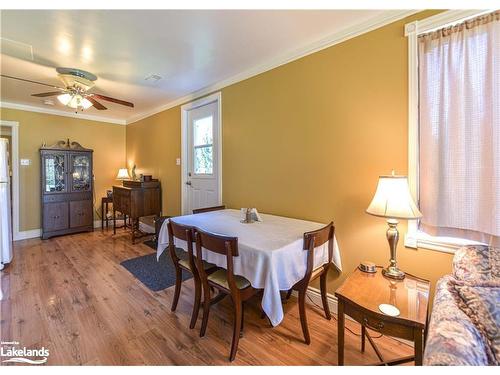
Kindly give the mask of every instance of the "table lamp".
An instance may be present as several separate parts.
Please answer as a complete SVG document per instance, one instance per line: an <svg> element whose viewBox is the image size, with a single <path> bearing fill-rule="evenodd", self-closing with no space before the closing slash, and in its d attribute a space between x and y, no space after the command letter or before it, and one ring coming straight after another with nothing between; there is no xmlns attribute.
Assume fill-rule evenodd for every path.
<svg viewBox="0 0 500 375"><path fill-rule="evenodd" d="M116 179L119 180L130 180L130 175L129 177L128 169L126 168L120 168L117 175Z"/></svg>
<svg viewBox="0 0 500 375"><path fill-rule="evenodd" d="M416 219L421 217L422 215L414 202L410 192L407 177L395 175L393 170L392 175L380 176L375 194L366 212L372 215L387 218L387 222L389 227L386 234L390 249L390 265L386 268L382 270L383 275L390 278L401 280L405 278L405 273L397 268L396 254L397 246L399 237L399 233L397 229L398 219Z"/></svg>

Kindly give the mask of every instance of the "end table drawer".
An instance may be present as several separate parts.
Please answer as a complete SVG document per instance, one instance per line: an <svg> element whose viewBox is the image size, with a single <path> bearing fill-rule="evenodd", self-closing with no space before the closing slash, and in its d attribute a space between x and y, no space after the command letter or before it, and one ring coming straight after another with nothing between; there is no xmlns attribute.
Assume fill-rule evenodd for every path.
<svg viewBox="0 0 500 375"><path fill-rule="evenodd" d="M409 340L413 340L414 336L413 327L403 325L400 323L394 323L390 321L390 317L388 315L387 319L383 319L369 311L363 309L363 311L357 307L352 307L349 303L345 303L344 312L359 323L370 329L383 334Z"/></svg>

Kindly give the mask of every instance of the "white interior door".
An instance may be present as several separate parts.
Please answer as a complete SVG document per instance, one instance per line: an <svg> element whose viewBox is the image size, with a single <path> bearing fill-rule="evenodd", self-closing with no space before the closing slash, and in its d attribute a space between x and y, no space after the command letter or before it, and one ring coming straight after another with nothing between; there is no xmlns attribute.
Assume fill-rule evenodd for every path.
<svg viewBox="0 0 500 375"><path fill-rule="evenodd" d="M221 204L220 199L220 169L219 162L220 152L219 148L220 139L219 102L215 101L187 110L186 122L187 128L187 147L186 164L184 180L184 214L192 213L192 209L214 206Z"/></svg>

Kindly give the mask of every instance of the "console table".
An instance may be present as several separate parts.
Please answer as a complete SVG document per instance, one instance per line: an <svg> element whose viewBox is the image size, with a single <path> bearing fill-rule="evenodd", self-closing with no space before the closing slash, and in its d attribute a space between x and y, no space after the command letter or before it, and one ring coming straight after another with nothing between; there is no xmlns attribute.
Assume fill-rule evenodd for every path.
<svg viewBox="0 0 500 375"><path fill-rule="evenodd" d="M139 217L152 215L161 216L161 189L159 181L149 181L145 182L124 180L122 186L113 186L113 220L114 234L116 234L116 210L130 218L132 222L131 227L131 240L134 245L135 239L146 235L139 230Z"/></svg>

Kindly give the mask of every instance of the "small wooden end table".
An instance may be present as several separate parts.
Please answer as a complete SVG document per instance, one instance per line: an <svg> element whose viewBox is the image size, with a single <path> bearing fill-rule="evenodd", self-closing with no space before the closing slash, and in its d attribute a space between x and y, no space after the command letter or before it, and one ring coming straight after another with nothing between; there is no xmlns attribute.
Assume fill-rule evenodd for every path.
<svg viewBox="0 0 500 375"><path fill-rule="evenodd" d="M382 275L382 267L377 267L377 273L364 273L357 268L344 282L335 293L338 300L338 365L344 365L344 335L345 313L362 325L361 339L361 353L365 348L365 340L367 339L374 349L380 361L377 365L393 365L413 361L418 365L422 365L425 336L428 318L428 305L430 286L429 281L407 274L404 280L396 280L387 278ZM385 361L366 328L379 332L385 335L401 338L414 342L414 355L393 360ZM379 304L390 304L395 306L400 310L400 315L395 317L386 315L379 310Z"/></svg>
<svg viewBox="0 0 500 375"><path fill-rule="evenodd" d="M107 213L109 209L109 203L113 203L113 198L111 197L105 196L107 197L102 197L101 202L101 229L104 229L104 221L106 224L106 229L108 229L109 225L109 220L107 216Z"/></svg>

